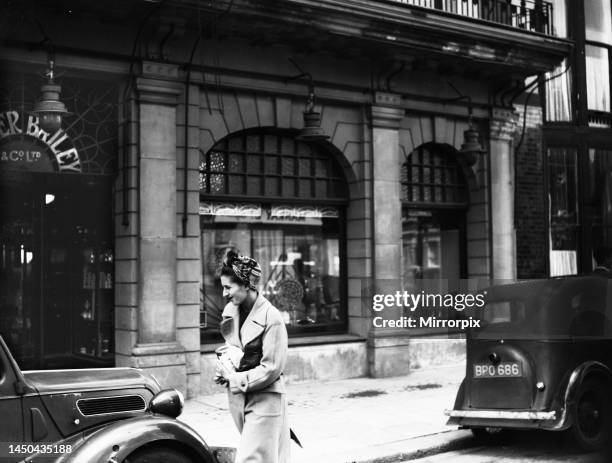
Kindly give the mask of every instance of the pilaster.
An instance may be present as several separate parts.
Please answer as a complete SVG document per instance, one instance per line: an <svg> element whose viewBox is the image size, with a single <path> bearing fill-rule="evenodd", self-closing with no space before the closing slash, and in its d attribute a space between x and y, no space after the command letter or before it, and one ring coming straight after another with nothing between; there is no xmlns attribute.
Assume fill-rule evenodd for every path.
<svg viewBox="0 0 612 463"><path fill-rule="evenodd" d="M177 340L177 313L176 292L177 270L177 241L176 218L177 211L176 138L176 108L183 86L177 82L178 66L144 61L141 67L141 75L136 78L135 90L137 96L139 133L138 194L138 318L137 343L132 349L130 364L153 373L164 387L174 387L186 393L186 362L185 349Z"/></svg>
<svg viewBox="0 0 612 463"><path fill-rule="evenodd" d="M512 280L516 279L516 233L514 223L514 139L517 117L514 110L494 108L491 115L490 124L490 159L491 181L491 219L492 241L492 258L493 278Z"/></svg>
<svg viewBox="0 0 612 463"><path fill-rule="evenodd" d="M401 224L399 126L405 112L400 106L401 96L377 91L371 111L373 184L372 212L373 230L373 271L374 281L373 294L392 294L401 288ZM368 334L368 355L369 375L376 377L406 374L409 369L408 346L405 330L399 331L394 329L373 327L372 319L374 315L386 318L397 318L398 314L396 308L370 314L370 330Z"/></svg>

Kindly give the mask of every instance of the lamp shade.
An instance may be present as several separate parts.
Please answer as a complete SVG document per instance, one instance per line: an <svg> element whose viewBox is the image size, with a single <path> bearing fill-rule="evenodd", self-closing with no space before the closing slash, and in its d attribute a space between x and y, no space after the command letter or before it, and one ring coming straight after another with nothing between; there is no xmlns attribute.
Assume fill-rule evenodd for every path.
<svg viewBox="0 0 612 463"><path fill-rule="evenodd" d="M330 137L326 135L321 127L321 114L313 110L308 110L303 112L304 122L304 127L299 132L295 139L306 141L311 141L326 140Z"/></svg>
<svg viewBox="0 0 612 463"><path fill-rule="evenodd" d="M51 82L41 85L41 91L42 95L40 100L35 103L33 111L40 119L40 125L42 129L49 133L55 133L61 126L62 115L69 113L68 112L65 105L60 101L59 97L61 90L61 86Z"/></svg>
<svg viewBox="0 0 612 463"><path fill-rule="evenodd" d="M484 153L482 146L479 141L479 132L470 126L468 130L464 131L464 142L461 146L461 152L470 165L474 165L477 160L477 156Z"/></svg>

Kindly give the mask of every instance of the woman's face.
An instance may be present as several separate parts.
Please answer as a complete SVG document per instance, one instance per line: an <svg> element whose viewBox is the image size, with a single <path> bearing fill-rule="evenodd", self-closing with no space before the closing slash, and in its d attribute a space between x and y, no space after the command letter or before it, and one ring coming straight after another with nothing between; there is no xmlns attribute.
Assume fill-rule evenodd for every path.
<svg viewBox="0 0 612 463"><path fill-rule="evenodd" d="M221 278L221 283L223 290L223 297L229 302L231 302L236 305L240 305L244 301L248 294L248 288L244 285L239 284L234 282L232 278L228 276L223 275L219 278Z"/></svg>

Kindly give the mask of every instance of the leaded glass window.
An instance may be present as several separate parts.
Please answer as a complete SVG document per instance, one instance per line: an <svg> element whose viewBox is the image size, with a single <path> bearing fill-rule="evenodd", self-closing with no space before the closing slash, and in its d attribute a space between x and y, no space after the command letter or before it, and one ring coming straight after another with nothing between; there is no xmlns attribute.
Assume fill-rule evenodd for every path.
<svg viewBox="0 0 612 463"><path fill-rule="evenodd" d="M430 149L427 145L423 145L408 156L401 173L402 202L417 205L431 205L431 204L463 207L467 205L468 197L465 179L458 163L452 158L452 154Z"/></svg>
<svg viewBox="0 0 612 463"><path fill-rule="evenodd" d="M229 137L219 142L207 153L201 153L200 170L200 190L202 194L217 197L249 196L249 198L266 198L305 199L321 201L345 201L347 197L346 184L339 169L329 154L317 145L297 141L290 134L267 133L255 133L246 131Z"/></svg>

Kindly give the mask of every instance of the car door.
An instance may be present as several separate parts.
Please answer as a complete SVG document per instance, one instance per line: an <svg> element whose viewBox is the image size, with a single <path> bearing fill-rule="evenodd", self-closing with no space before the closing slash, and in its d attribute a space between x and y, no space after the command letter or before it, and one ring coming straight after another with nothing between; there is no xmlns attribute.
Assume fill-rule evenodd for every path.
<svg viewBox="0 0 612 463"><path fill-rule="evenodd" d="M0 427L0 442L21 442L24 438L24 425L22 409L22 396L18 394L15 388L17 378L13 366L9 360L6 344L0 338L0 417L2 417L2 424Z"/></svg>

